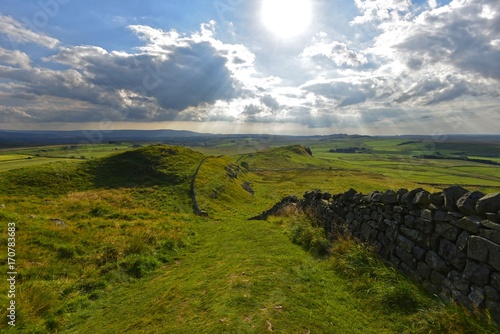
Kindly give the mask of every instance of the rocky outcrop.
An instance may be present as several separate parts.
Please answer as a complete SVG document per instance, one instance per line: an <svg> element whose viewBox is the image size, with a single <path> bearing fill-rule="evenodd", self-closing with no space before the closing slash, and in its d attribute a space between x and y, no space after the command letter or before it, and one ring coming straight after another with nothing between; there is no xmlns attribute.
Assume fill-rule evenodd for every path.
<svg viewBox="0 0 500 334"><path fill-rule="evenodd" d="M422 283L425 288L445 299L452 299L473 310L477 308L487 308L498 323L500 322L500 193L486 195L480 192L471 192L461 187L450 187L439 193L431 194L423 189L376 192L361 194L352 189L342 194L333 195L318 191L305 193L302 199L296 204L298 208L314 213L332 238L339 235L349 235L374 245L380 255L410 277ZM279 206L287 205L288 201L283 200Z"/></svg>

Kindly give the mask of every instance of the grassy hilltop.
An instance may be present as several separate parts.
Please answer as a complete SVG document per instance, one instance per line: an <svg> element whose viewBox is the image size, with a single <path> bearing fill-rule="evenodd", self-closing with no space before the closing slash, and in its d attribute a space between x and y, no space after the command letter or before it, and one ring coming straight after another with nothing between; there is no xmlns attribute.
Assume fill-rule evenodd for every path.
<svg viewBox="0 0 500 334"><path fill-rule="evenodd" d="M18 301L16 330L8 329L5 322L0 322L0 331L27 333L264 333L272 331L279 333L493 333L497 329L489 321L469 315L459 307L446 305L385 265L365 247L348 240L332 245L308 217L291 214L262 221L248 221L286 195L301 195L305 190L320 189L334 193L345 191L351 187L361 191L422 187L432 190L451 182L459 184L470 181L454 171L474 172L474 189L499 189L500 167L473 162L420 160L407 154L402 158L400 148L419 143L396 146L402 142L325 142L315 140L298 145L271 147L262 151L251 151L251 142L244 138L239 142L224 142L225 156L212 155L214 147L196 150L174 146L156 145L133 149L89 148L97 157L93 159L68 158L58 154L64 148L54 148L54 157L38 157L40 149L12 151L0 155L0 202L0 221L17 223ZM329 153L329 149L364 144L372 152L356 154ZM423 163L402 177L393 173L395 165L410 164L417 161ZM447 177L427 179L423 173L428 166L442 176L444 168L452 171ZM194 215L193 198L206 216ZM5 306L7 294L1 293L0 304ZM2 243L6 248L5 227L2 231ZM54 162L41 164L36 159L47 159ZM243 153L238 150L242 143L248 146ZM2 170L2 159L11 164Z"/></svg>

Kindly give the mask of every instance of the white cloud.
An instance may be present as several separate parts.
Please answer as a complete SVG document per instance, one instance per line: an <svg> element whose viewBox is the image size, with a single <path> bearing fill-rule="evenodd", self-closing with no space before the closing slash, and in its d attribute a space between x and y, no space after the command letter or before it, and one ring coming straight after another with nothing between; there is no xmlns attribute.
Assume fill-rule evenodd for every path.
<svg viewBox="0 0 500 334"><path fill-rule="evenodd" d="M311 46L307 47L301 54L302 57L310 58L314 58L320 56L325 57L333 61L336 65L340 67L344 66L355 67L359 67L368 63L367 57L361 53L350 49L343 43L337 41L329 42L320 41Z"/></svg>
<svg viewBox="0 0 500 334"><path fill-rule="evenodd" d="M5 16L0 13L0 33L6 35L12 43L32 43L47 47L48 48L55 48L60 43L57 39L44 35L45 34L35 32L27 28L20 22L9 16Z"/></svg>

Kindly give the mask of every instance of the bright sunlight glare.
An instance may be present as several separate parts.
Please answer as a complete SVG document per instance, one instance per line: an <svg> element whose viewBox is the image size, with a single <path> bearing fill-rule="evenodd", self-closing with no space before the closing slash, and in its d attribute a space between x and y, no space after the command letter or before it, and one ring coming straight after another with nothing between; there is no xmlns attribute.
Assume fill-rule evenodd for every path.
<svg viewBox="0 0 500 334"><path fill-rule="evenodd" d="M264 26L274 34L281 38L290 38L298 35L304 32L311 22L312 16L312 7L311 0L263 0L261 11L262 19Z"/></svg>

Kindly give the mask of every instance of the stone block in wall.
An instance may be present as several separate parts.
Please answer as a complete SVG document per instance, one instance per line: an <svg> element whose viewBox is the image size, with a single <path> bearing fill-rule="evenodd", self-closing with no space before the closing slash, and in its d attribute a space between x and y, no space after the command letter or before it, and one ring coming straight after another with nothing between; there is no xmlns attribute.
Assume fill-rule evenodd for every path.
<svg viewBox="0 0 500 334"><path fill-rule="evenodd" d="M345 218L346 219L346 223L348 224L352 223L353 219L354 221L355 216L353 212L348 212Z"/></svg>
<svg viewBox="0 0 500 334"><path fill-rule="evenodd" d="M394 242L396 239L398 234L396 229L390 226L389 225L386 229L385 236L390 240Z"/></svg>
<svg viewBox="0 0 500 334"><path fill-rule="evenodd" d="M417 218L416 223L414 228L427 234L431 234L434 230L434 226L435 224L431 221L420 218Z"/></svg>
<svg viewBox="0 0 500 334"><path fill-rule="evenodd" d="M484 238L494 242L495 243L500 244L500 231L498 231L487 229L480 229L479 234L480 236L484 237Z"/></svg>
<svg viewBox="0 0 500 334"><path fill-rule="evenodd" d="M498 272L493 272L491 276L491 285L496 289L499 291L500 291L500 273Z"/></svg>
<svg viewBox="0 0 500 334"><path fill-rule="evenodd" d="M444 207L449 211L458 211L457 203L458 199L459 199L468 192L467 190L459 186L453 186L443 190L444 202Z"/></svg>
<svg viewBox="0 0 500 334"><path fill-rule="evenodd" d="M347 192L343 193L340 197L340 201L344 202L352 199L357 193L357 191L352 188L350 188Z"/></svg>
<svg viewBox="0 0 500 334"><path fill-rule="evenodd" d="M497 270L500 270L500 245L497 244L482 237L476 236L471 236L468 240L467 255L469 258L488 263L490 265Z"/></svg>
<svg viewBox="0 0 500 334"><path fill-rule="evenodd" d="M453 220L453 218L449 213L439 210L434 213L434 220L437 221L448 222Z"/></svg>
<svg viewBox="0 0 500 334"><path fill-rule="evenodd" d="M447 262L443 259L435 252L433 251L429 251L426 256L425 262L433 269L444 274L447 273L449 268Z"/></svg>
<svg viewBox="0 0 500 334"><path fill-rule="evenodd" d="M463 305L467 307L471 312L474 312L474 307L473 309L472 304L467 296L457 290L452 290L450 294L453 300L457 301L458 303Z"/></svg>
<svg viewBox="0 0 500 334"><path fill-rule="evenodd" d="M444 204L444 196L442 192L436 192L438 193L434 193L430 194L429 198L432 204L438 207L442 207Z"/></svg>
<svg viewBox="0 0 500 334"><path fill-rule="evenodd" d="M486 286L489 282L491 270L489 267L482 263L471 260L467 260L465 268L462 276L470 282L482 287Z"/></svg>
<svg viewBox="0 0 500 334"><path fill-rule="evenodd" d="M414 246L413 250L412 252L415 258L419 261L425 260L426 250L418 246Z"/></svg>
<svg viewBox="0 0 500 334"><path fill-rule="evenodd" d="M457 204L458 210L462 213L466 215L471 215L476 214L476 205L478 201L480 198L484 197L485 194L479 191L472 191L474 192L469 192L465 194L457 200Z"/></svg>
<svg viewBox="0 0 500 334"><path fill-rule="evenodd" d="M416 271L415 272L416 266L412 267L408 266L405 262L400 265L400 269L406 276L407 277L414 281L420 282L422 279Z"/></svg>
<svg viewBox="0 0 500 334"><path fill-rule="evenodd" d="M466 295L470 293L470 282L463 277L463 275L459 272L455 271L451 271L448 275L448 279L452 284L453 288L461 292L465 295Z"/></svg>
<svg viewBox="0 0 500 334"><path fill-rule="evenodd" d="M399 206L394 206L393 208L393 212L396 213L402 213L404 211L403 207Z"/></svg>
<svg viewBox="0 0 500 334"><path fill-rule="evenodd" d="M404 221L403 224L409 227L413 228L416 224L416 217L415 217L411 215L407 215L404 217Z"/></svg>
<svg viewBox="0 0 500 334"><path fill-rule="evenodd" d="M430 194L428 191L422 190L424 191L417 192L414 197L412 203L414 208L415 206L420 207L426 206L426 205L431 203L430 198Z"/></svg>
<svg viewBox="0 0 500 334"><path fill-rule="evenodd" d="M404 221L403 218L403 216L401 214L397 213L393 215L393 218L396 222L401 223Z"/></svg>
<svg viewBox="0 0 500 334"><path fill-rule="evenodd" d="M460 270L463 270L465 266L467 258L465 254L461 252L455 244L446 239L442 239L440 243L439 250L438 254L446 260L456 268Z"/></svg>
<svg viewBox="0 0 500 334"><path fill-rule="evenodd" d="M436 285L439 286L443 286L447 280L445 275L435 270L434 269L431 273L430 277L430 281Z"/></svg>
<svg viewBox="0 0 500 334"><path fill-rule="evenodd" d="M486 213L486 218L490 221L494 223L500 224L500 211L497 213Z"/></svg>
<svg viewBox="0 0 500 334"><path fill-rule="evenodd" d="M397 204L398 202L398 196L396 192L389 190L385 192L382 197L382 203L388 205Z"/></svg>
<svg viewBox="0 0 500 334"><path fill-rule="evenodd" d="M423 236L422 232L421 232L417 230L413 229L403 226L402 225L398 231L406 237L415 242L418 242L422 240Z"/></svg>
<svg viewBox="0 0 500 334"><path fill-rule="evenodd" d="M435 225L435 231L440 235L451 241L456 241L458 237L460 232L458 228L446 222L437 222Z"/></svg>
<svg viewBox="0 0 500 334"><path fill-rule="evenodd" d="M478 234L481 227L481 222L482 218L478 216L468 216L462 218L458 220L450 221L452 222L450 223L459 228L470 232L474 234Z"/></svg>
<svg viewBox="0 0 500 334"><path fill-rule="evenodd" d="M367 223L363 223L361 227L361 231L360 236L362 241L369 241L370 239L371 234L372 230L370 226Z"/></svg>
<svg viewBox="0 0 500 334"><path fill-rule="evenodd" d="M475 308L480 308L482 307L485 300L485 293L483 288L473 287L471 292L468 296L468 298L472 303Z"/></svg>
<svg viewBox="0 0 500 334"><path fill-rule="evenodd" d="M456 242L457 247L462 251L463 251L466 249L468 241L468 239L470 235L470 233L466 231L463 231L458 237L457 241Z"/></svg>
<svg viewBox="0 0 500 334"><path fill-rule="evenodd" d="M496 301L500 301L500 293L498 290L491 286L487 285L484 289L486 297L489 299Z"/></svg>
<svg viewBox="0 0 500 334"><path fill-rule="evenodd" d="M495 223L489 220L484 220L480 222L483 226L496 231L500 231L500 224Z"/></svg>
<svg viewBox="0 0 500 334"><path fill-rule="evenodd" d="M401 197L410 191L406 190L408 189L402 188L400 189L396 192L398 199L399 203L401 203Z"/></svg>
<svg viewBox="0 0 500 334"><path fill-rule="evenodd" d="M398 198L401 205L409 209L412 209L413 207L413 199L416 193L423 190L424 189L418 188L405 193L399 197Z"/></svg>
<svg viewBox="0 0 500 334"><path fill-rule="evenodd" d="M380 243L386 247L389 246L389 245L391 242L386 236L384 233L378 233L377 239Z"/></svg>
<svg viewBox="0 0 500 334"><path fill-rule="evenodd" d="M418 262L417 265L417 272L421 278L425 280L429 279L432 270L430 266L424 262Z"/></svg>
<svg viewBox="0 0 500 334"><path fill-rule="evenodd" d="M494 194L489 194L485 196L484 196L477 201L476 210L479 213L497 213L500 209L500 193L492 193Z"/></svg>
<svg viewBox="0 0 500 334"><path fill-rule="evenodd" d="M497 324L500 323L500 302L493 301L491 300L487 300L486 303L486 307L490 313Z"/></svg>
<svg viewBox="0 0 500 334"><path fill-rule="evenodd" d="M395 250L396 256L405 264L412 269L416 269L417 260L416 262L416 260L411 253L406 252L404 249L398 246L397 246Z"/></svg>
<svg viewBox="0 0 500 334"><path fill-rule="evenodd" d="M428 209L425 209L421 211L420 219L421 218L428 221L432 221L433 219L433 213L432 211Z"/></svg>
<svg viewBox="0 0 500 334"><path fill-rule="evenodd" d="M398 235L396 241L397 245L407 252L410 253L412 253L414 246L415 246L413 242L407 238L402 235Z"/></svg>

